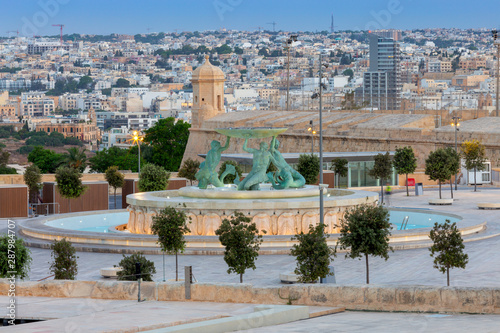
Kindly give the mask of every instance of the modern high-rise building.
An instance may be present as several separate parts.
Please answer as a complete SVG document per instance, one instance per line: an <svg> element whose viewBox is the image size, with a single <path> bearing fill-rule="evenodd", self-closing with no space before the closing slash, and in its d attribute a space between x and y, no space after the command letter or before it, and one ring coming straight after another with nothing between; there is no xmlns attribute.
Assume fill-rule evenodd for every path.
<svg viewBox="0 0 500 333"><path fill-rule="evenodd" d="M365 72L363 86L360 92L362 96L358 96L363 102L367 102L370 107L382 110L398 110L401 106L401 83L400 52L399 43L393 39L382 37L375 33L369 34L370 42L370 64L369 71Z"/></svg>

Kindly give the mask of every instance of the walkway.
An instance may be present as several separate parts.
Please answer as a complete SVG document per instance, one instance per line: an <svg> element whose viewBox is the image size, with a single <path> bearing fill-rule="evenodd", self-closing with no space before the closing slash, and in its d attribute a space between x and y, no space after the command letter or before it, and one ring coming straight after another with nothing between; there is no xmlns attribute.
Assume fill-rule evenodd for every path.
<svg viewBox="0 0 500 333"><path fill-rule="evenodd" d="M427 248L391 252L388 262L378 258L370 258L370 276L372 284L407 285L444 285L445 276L432 267L433 263ZM475 219L479 222L488 221L488 228L487 234L500 232L500 212L493 210L478 210L476 206L477 202L500 201L500 190L481 189L479 193L466 189L455 193L456 202L451 206L428 206L427 201L438 196L437 190L425 191L424 195L407 197L405 192L392 194L392 205L398 207L415 207L455 213L469 219ZM469 263L466 269L456 269L451 271L451 286L500 286L500 260L497 255L500 251L500 237L494 237L489 239L467 243L465 250L469 256ZM192 266L196 280L207 282L239 282L237 274L227 275L227 267L222 256L198 255L181 255L179 259L180 272L184 266ZM258 286L275 285L281 284L278 278L280 272L291 271L295 268L294 258L287 255L260 255L257 261L257 270L248 270L244 276L244 281ZM124 257L120 254L78 252L78 280L92 280L101 279L98 269L115 265ZM334 261L337 283L342 284L362 284L365 280L364 262L345 258L344 254L339 253ZM31 248L33 260L29 280L37 280L49 276L50 250ZM154 277L156 281L163 281L163 255L147 255L148 259L154 261L157 271ZM175 279L175 257L166 255L165 260L165 279ZM0 232L6 231L6 220L1 222ZM443 196L449 197L449 187L447 192L443 190Z"/></svg>
<svg viewBox="0 0 500 333"><path fill-rule="evenodd" d="M500 332L500 315L483 315L485 316L355 312L346 312L267 328L252 330L252 332L310 332L312 327L314 332L389 332L394 331L405 332L447 331L460 332L480 331ZM378 258L370 258L370 279L372 284L391 285L445 285L446 277L434 268L427 248L391 252L388 262ZM454 206L429 206L427 202L431 198L439 197L437 190L425 191L424 195L406 197L406 192L399 192L392 195L392 207L409 207L454 213L466 218L488 223L488 229L485 235L491 235L500 232L500 212L493 210L478 210L476 206L478 202L500 202L500 189L482 189L478 192L473 192L470 188L456 192ZM466 243L465 251L469 254L469 263L466 269L455 269L451 271L451 286L500 287L500 237L493 237L483 240ZM239 277L235 274L227 274L227 267L222 256L181 255L179 259L181 277L184 266L191 265L197 281L210 282L239 282ZM278 277L280 272L294 271L295 263L293 257L286 255L260 255L257 261L257 269L248 271L244 276L244 282L258 286L281 285ZM78 260L78 280L93 280L102 279L99 274L99 268L116 265L123 258L121 254L80 252ZM344 254L338 254L333 263L338 284L365 284L365 267L363 261L346 259ZM49 275L50 250L31 248L33 260L29 280L38 280ZM175 278L175 262L173 256L165 256L165 279L169 280ZM147 255L148 259L154 261L157 271L153 280L163 281L162 255ZM153 318L165 312L153 308L149 310ZM6 232L6 220L0 220L0 232ZM177 305L181 311L186 305L191 312L192 302ZM449 188L443 188L443 197L449 197ZM237 311L240 305L228 304L229 308ZM90 301L73 300L80 304ZM212 303L207 303L212 312ZM16 329L21 332L22 325Z"/></svg>

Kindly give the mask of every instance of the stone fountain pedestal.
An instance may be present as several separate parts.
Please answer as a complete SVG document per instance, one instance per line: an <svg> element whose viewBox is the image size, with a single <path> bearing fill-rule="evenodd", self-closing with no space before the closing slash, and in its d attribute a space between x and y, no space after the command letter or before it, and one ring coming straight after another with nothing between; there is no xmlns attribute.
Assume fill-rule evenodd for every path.
<svg viewBox="0 0 500 333"><path fill-rule="evenodd" d="M190 220L189 227L192 232L187 235L213 236L224 218L229 218L236 210L251 218L261 232L265 231L267 235L294 235L301 232L307 232L310 224L315 225L319 223L319 187L310 185L296 189L274 190L264 184L261 191L238 191L232 186L201 190L196 187L186 187L179 190L169 191L135 193L127 196L128 209L130 213L127 228L131 233L146 234L151 234L152 217L164 208L170 206L184 211ZM329 189L324 188L323 192L324 198L324 221L327 233L338 233L341 219L345 211L354 206L364 203L376 203L378 196L375 192Z"/></svg>

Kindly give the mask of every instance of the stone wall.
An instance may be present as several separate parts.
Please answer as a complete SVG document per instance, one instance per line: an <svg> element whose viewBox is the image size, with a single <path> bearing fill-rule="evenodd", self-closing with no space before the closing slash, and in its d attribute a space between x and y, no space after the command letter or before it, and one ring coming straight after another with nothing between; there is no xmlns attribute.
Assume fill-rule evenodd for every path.
<svg viewBox="0 0 500 333"><path fill-rule="evenodd" d="M324 135L323 140L323 151L328 152L358 152L381 151L394 151L397 147L411 146L415 153L418 169L425 169L425 160L431 151L448 146L454 147L454 133L439 133L433 132L429 135L425 130L399 130L387 131L387 138L347 135ZM211 140L217 140L225 143L226 137L210 129L191 129L188 145L183 159L190 158L201 161L205 160L197 155L208 152ZM285 132L278 137L281 143L280 151L284 153L311 152L311 136L307 133L299 133ZM500 141L492 142L493 138L486 134L474 134L468 133L463 136L463 140L481 139L486 148L486 157L496 165L500 160ZM227 154L246 153L241 149L244 139L232 138L230 147L223 153ZM315 151L319 148L318 140L315 140ZM394 132L399 132L399 134L392 136ZM254 143L248 145L253 148Z"/></svg>
<svg viewBox="0 0 500 333"><path fill-rule="evenodd" d="M449 113L444 110L439 113L429 110L419 111L412 114L372 113L365 113L361 111L342 111L325 112L323 116L323 152L358 152L395 150L397 147L410 146L414 149L417 159L418 168L425 169L425 160L430 152L442 147L455 146L455 128L450 126ZM280 151L284 153L311 152L311 135L307 130L310 120L314 121L315 130L319 130L317 112L296 111L292 112L268 111L249 111L247 112L233 112L217 116L204 122L203 128L191 128L189 140L184 157L202 160L198 155L208 152L211 140L218 140L224 145L226 138L213 130L217 128L240 127L288 127L288 131L280 135L281 147ZM485 145L487 157L495 168L500 162L500 135L498 131L500 119L496 117L475 118L487 115L475 110L465 110L458 113L464 120L457 135L458 144L466 140L477 139ZM242 153L243 139L233 139L226 154ZM443 115L442 127L435 128L434 115ZM317 134L314 142L316 151L320 147ZM258 140L251 140L249 146L253 147L257 145Z"/></svg>
<svg viewBox="0 0 500 333"><path fill-rule="evenodd" d="M329 306L344 307L349 310L421 312L439 312L489 314L500 314L500 288L439 287L431 286L332 285L317 284L299 284L276 287L254 287L249 284L224 284L194 283L191 290L191 301L221 302L226 303L285 304L291 299L294 305ZM137 300L137 283L126 281L55 281L28 282L18 281L16 285L16 296L91 298L104 299ZM142 297L149 300L168 301L185 301L184 282L161 283L151 282L142 282L141 287ZM8 295L9 285L8 279L0 279L0 294Z"/></svg>

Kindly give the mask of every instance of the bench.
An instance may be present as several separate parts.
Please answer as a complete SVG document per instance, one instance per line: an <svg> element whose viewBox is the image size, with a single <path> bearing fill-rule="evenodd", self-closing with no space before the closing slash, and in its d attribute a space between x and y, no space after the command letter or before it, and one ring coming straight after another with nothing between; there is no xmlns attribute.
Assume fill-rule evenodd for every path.
<svg viewBox="0 0 500 333"><path fill-rule="evenodd" d="M453 201L453 199L449 198L451 199L446 198L448 199L433 199L429 200L429 204L432 205L452 205Z"/></svg>
<svg viewBox="0 0 500 333"><path fill-rule="evenodd" d="M104 268L101 268L100 271L100 275L106 278L117 278L117 272L121 271L122 269L122 267L108 267Z"/></svg>
<svg viewBox="0 0 500 333"><path fill-rule="evenodd" d="M500 209L500 203L477 203L478 209L489 209L493 210L496 209Z"/></svg>

